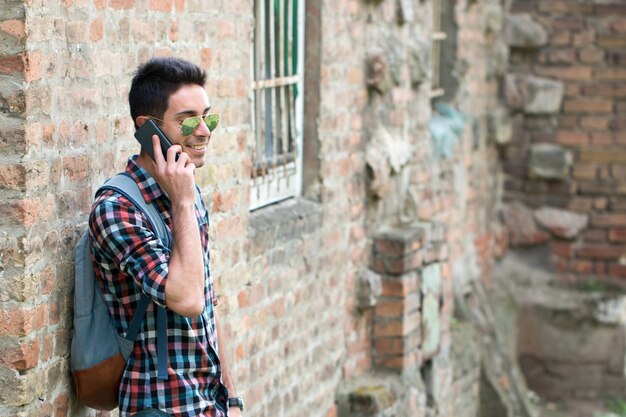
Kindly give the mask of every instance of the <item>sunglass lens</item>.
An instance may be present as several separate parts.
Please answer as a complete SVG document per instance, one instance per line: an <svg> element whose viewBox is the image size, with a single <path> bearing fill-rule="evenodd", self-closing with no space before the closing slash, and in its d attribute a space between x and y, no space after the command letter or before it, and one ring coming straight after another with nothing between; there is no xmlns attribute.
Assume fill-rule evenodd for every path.
<svg viewBox="0 0 626 417"><path fill-rule="evenodd" d="M216 128L219 122L219 115L217 114L208 114L205 118L205 123L206 123L209 130L212 131Z"/></svg>
<svg viewBox="0 0 626 417"><path fill-rule="evenodd" d="M200 123L201 119L199 116L195 116L197 117L191 117L184 120L181 125L181 132L183 136L188 136L192 135Z"/></svg>

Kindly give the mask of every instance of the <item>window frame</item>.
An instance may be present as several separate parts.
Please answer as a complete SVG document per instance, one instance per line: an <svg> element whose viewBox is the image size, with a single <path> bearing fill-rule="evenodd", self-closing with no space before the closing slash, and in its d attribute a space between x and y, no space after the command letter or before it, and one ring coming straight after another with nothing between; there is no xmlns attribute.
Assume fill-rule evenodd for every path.
<svg viewBox="0 0 626 417"><path fill-rule="evenodd" d="M442 44L447 38L447 34L442 29L442 8L443 0L432 0L432 24L431 47L431 72L432 70L431 81L430 98L433 99L444 96L445 92L441 85L441 78Z"/></svg>
<svg viewBox="0 0 626 417"><path fill-rule="evenodd" d="M251 100L252 124L255 139L251 170L250 187L250 211L287 199L302 195L303 166L304 63L305 59L304 44L306 2L301 0L254 0L255 24L252 46L251 73L252 82L250 93ZM271 64L269 78L266 67L261 68L261 64L258 60L262 52L266 58L268 51L263 50L258 39L271 45L275 42L274 34L270 33L268 43L264 31L267 21L264 12L266 6L271 7L277 1L279 6L279 18L284 10L280 6L297 4L297 46L293 42L293 37L289 30L293 27L287 21L287 28L278 28L286 31L287 41L284 46L291 49L289 63L294 57L292 48L296 47L297 59L295 74L289 74L286 62L278 65L287 73L276 76L276 61L272 46L269 51ZM283 134L287 130L286 138L291 143L283 144L283 148L293 146L293 152L287 152L288 158L283 152L272 151L271 164L267 155L267 149L263 152L268 143L267 133L262 131L263 125L272 127L271 140L273 150L278 146L279 140L275 134L273 121L277 119L276 114L277 102L281 107L280 121L285 121L283 112L293 110L293 140L289 135L288 128L281 128ZM292 88L296 88L297 94L290 107L285 106L288 95L292 93ZM268 18L274 33L275 24L272 13ZM267 115L266 111L268 100L271 114ZM278 99L276 94L286 94ZM256 25L262 18L264 23ZM280 59L287 55L283 52ZM271 118L269 122L262 119Z"/></svg>

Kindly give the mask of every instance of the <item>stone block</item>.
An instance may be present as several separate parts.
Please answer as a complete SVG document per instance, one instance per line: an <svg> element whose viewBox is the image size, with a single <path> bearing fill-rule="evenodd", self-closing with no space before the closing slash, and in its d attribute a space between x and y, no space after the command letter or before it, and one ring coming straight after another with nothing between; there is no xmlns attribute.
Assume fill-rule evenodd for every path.
<svg viewBox="0 0 626 417"><path fill-rule="evenodd" d="M397 12L398 22L401 24L414 22L415 18L414 1L410 0L397 0Z"/></svg>
<svg viewBox="0 0 626 417"><path fill-rule="evenodd" d="M441 267L438 263L436 264L432 264L425 267L422 272L422 291L424 294L428 293L436 295L439 295L441 291Z"/></svg>
<svg viewBox="0 0 626 417"><path fill-rule="evenodd" d="M376 386L365 386L359 387L352 392L349 397L350 405L350 409L358 414L373 415L384 411L391 406L396 401L392 391L381 385Z"/></svg>
<svg viewBox="0 0 626 417"><path fill-rule="evenodd" d="M418 223L408 227L400 228L386 228L374 236L372 267L374 271L382 274L401 275L407 272L420 268L425 258L424 242L426 241L431 233L431 227L426 223Z"/></svg>
<svg viewBox="0 0 626 417"><path fill-rule="evenodd" d="M559 112L563 98L564 90L564 86L562 82L549 79L517 74L508 74L505 79L505 96L507 105L510 109L534 115L545 114L555 114Z"/></svg>
<svg viewBox="0 0 626 417"><path fill-rule="evenodd" d="M528 14L514 14L506 17L504 27L504 36L509 46L516 48L533 49L541 47L548 43L548 35L544 28L538 23Z"/></svg>
<svg viewBox="0 0 626 417"><path fill-rule="evenodd" d="M359 278L359 282L357 298L359 309L366 309L374 307L377 303L378 299L382 293L382 279L379 275L367 269Z"/></svg>
<svg viewBox="0 0 626 417"><path fill-rule="evenodd" d="M534 179L553 180L563 180L569 178L569 170L572 163L572 154L559 145L543 143L532 145L529 156L528 169L529 176Z"/></svg>
<svg viewBox="0 0 626 417"><path fill-rule="evenodd" d="M366 84L371 90L379 93L380 94L385 94L392 88L393 84L390 73L388 60L382 48L374 48L370 50L366 59Z"/></svg>
<svg viewBox="0 0 626 417"><path fill-rule="evenodd" d="M397 404L400 399L395 391L398 387L394 386L393 382L379 376L371 376L365 375L357 379L344 381L338 386L336 399L337 407L337 415L340 417L379 417L391 415L395 415Z"/></svg>
<svg viewBox="0 0 626 417"><path fill-rule="evenodd" d="M589 220L587 215L580 214L565 210L548 207L542 207L534 212L535 218L539 224L550 231L554 235L561 238L572 239L579 235L582 230L586 228Z"/></svg>
<svg viewBox="0 0 626 417"><path fill-rule="evenodd" d="M533 212L523 204L516 202L505 206L502 212L504 223L509 231L509 241L512 246L520 246L535 245L544 242L548 239L549 235L545 232L539 229L534 221Z"/></svg>
<svg viewBox="0 0 626 417"><path fill-rule="evenodd" d="M441 339L441 321L439 297L431 293L428 293L424 295L422 306L422 328L423 336L422 351L423 359L430 359L438 353Z"/></svg>
<svg viewBox="0 0 626 417"><path fill-rule="evenodd" d="M499 106L493 112L488 115L488 134L491 141L499 145L505 145L511 142L513 134L513 125L511 116L508 110Z"/></svg>
<svg viewBox="0 0 626 417"><path fill-rule="evenodd" d="M408 45L409 51L408 61L411 83L414 88L420 85L424 81L429 78L429 73L430 69L429 65L430 61L431 45L420 36L415 36L412 42Z"/></svg>

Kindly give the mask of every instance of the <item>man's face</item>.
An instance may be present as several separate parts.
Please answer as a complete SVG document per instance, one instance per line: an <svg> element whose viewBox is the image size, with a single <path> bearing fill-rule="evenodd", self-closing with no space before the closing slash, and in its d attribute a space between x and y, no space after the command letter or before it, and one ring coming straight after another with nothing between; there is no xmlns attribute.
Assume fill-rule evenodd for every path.
<svg viewBox="0 0 626 417"><path fill-rule="evenodd" d="M204 88L196 84L186 84L169 97L168 103L168 107L162 118L165 123L160 123L160 127L173 145L177 144L182 146L182 151L188 154L191 160L198 168L203 166L206 160L207 146L212 134L203 120L200 124L190 136L183 136L181 132L181 124L184 119L194 116L202 116L207 114L210 108L208 97Z"/></svg>

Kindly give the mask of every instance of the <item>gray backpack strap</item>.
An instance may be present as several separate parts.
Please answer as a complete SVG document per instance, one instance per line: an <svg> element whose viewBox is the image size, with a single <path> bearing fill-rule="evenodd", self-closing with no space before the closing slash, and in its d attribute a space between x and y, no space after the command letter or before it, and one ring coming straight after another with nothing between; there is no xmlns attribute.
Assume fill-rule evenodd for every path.
<svg viewBox="0 0 626 417"><path fill-rule="evenodd" d="M147 204L137 184L131 176L127 173L123 172L110 179L98 191L99 194L102 190L110 189L116 191L130 200L136 208L143 212L147 217L153 229L157 235L163 242L168 249L171 249L172 244L171 240L171 236L156 207L152 204Z"/></svg>
<svg viewBox="0 0 626 417"><path fill-rule="evenodd" d="M123 172L110 179L98 190L97 194L108 189L116 191L131 201L134 206L145 214L157 235L168 249L171 249L172 243L171 235L154 204L147 204L135 180L128 173ZM161 380L168 380L167 369L168 358L167 351L167 315L165 309L155 304L157 311L157 356L158 378ZM150 298L144 293L138 304L135 314L131 322L126 336L127 340L134 341L139 331L140 324L143 320L148 303L149 305Z"/></svg>

